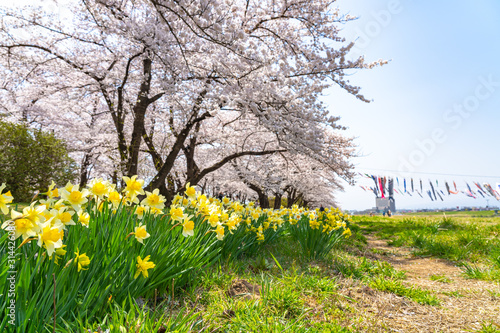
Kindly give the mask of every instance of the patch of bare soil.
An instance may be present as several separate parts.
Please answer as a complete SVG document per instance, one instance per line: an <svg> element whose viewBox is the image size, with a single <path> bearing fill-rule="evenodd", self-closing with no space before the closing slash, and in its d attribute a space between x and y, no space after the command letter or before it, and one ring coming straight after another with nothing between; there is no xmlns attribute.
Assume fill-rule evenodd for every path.
<svg viewBox="0 0 500 333"><path fill-rule="evenodd" d="M227 294L232 297L241 297L244 299L250 300L255 299L259 299L261 295L261 285L252 284L245 280L240 280L236 279L238 280L233 280L231 286L228 291Z"/></svg>
<svg viewBox="0 0 500 333"><path fill-rule="evenodd" d="M482 324L491 324L500 328L500 283L466 279L461 275L461 270L452 263L444 259L413 257L409 248L398 248L388 246L386 241L378 239L372 236L367 236L368 244L366 251L363 255L370 258L389 262L397 269L406 271L408 277L404 284L416 286L435 292L438 298L442 301L440 306L421 305L406 298L382 292L360 285L353 281L344 285L343 292L355 301L350 305L355 307L358 312L366 316L370 324L365 331L382 332L473 332L481 329ZM444 277L437 281L430 280L433 275Z"/></svg>

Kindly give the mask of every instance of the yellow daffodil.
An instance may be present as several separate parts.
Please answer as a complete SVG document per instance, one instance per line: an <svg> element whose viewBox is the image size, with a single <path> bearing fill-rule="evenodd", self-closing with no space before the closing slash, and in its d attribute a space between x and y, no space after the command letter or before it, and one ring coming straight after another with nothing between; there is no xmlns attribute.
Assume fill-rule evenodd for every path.
<svg viewBox="0 0 500 333"><path fill-rule="evenodd" d="M46 211L46 206L44 205L39 205L35 207L36 202L33 202L30 206L23 208L23 212L22 215L33 222L39 224L44 222L45 220L44 212Z"/></svg>
<svg viewBox="0 0 500 333"><path fill-rule="evenodd" d="M153 214L156 215L163 214L163 210L161 209L159 209L155 207L149 207L149 211Z"/></svg>
<svg viewBox="0 0 500 333"><path fill-rule="evenodd" d="M314 229L318 229L321 223L314 219L311 219L309 222L311 228Z"/></svg>
<svg viewBox="0 0 500 333"><path fill-rule="evenodd" d="M234 221L228 220L230 221L226 222L226 226L227 226L230 233L232 234L232 230L236 229L236 225Z"/></svg>
<svg viewBox="0 0 500 333"><path fill-rule="evenodd" d="M143 195L144 193L143 187L144 185L144 180L140 179L137 179L137 175L135 175L130 178L126 176L122 177L126 184L126 188L124 190L132 200L138 195Z"/></svg>
<svg viewBox="0 0 500 333"><path fill-rule="evenodd" d="M57 224L59 225L52 226L50 219L40 226L41 231L38 235L38 246L43 247L44 245L47 250L48 255L51 256L55 249L62 247L62 239L65 233L61 230L62 228L62 224Z"/></svg>
<svg viewBox="0 0 500 333"><path fill-rule="evenodd" d="M56 185L54 181L52 181L52 182L48 189L47 196L52 199L52 198L56 198L59 197L59 191L57 187L55 187Z"/></svg>
<svg viewBox="0 0 500 333"><path fill-rule="evenodd" d="M61 259L59 258L63 256L68 252L63 248L67 246L65 245L61 245L63 246L59 248L54 251L55 255L55 259L54 259L56 264L58 264L58 260Z"/></svg>
<svg viewBox="0 0 500 333"><path fill-rule="evenodd" d="M15 234L15 239L16 239L22 236L23 240L25 240L30 237L35 237L41 230L38 224L27 218L25 215L14 210L11 210L11 220L6 221L2 225L2 229L7 230L13 230Z"/></svg>
<svg viewBox="0 0 500 333"><path fill-rule="evenodd" d="M343 236L344 234L345 238L349 238L352 234L350 229L348 228L344 230L342 234Z"/></svg>
<svg viewBox="0 0 500 333"><path fill-rule="evenodd" d="M182 233L184 237L190 236L194 236L194 223L191 218L193 217L191 216L187 216L184 218L184 222L182 223L183 229Z"/></svg>
<svg viewBox="0 0 500 333"><path fill-rule="evenodd" d="M226 225L231 234L232 234L232 230L235 230L239 224L241 220L241 218L238 214L232 213L231 216L226 223Z"/></svg>
<svg viewBox="0 0 500 333"><path fill-rule="evenodd" d="M78 249L77 252L75 252L76 257L74 261L77 266L78 269L77 270L79 273L81 270L85 270L89 268L85 268L90 264L90 258L84 253L80 255Z"/></svg>
<svg viewBox="0 0 500 333"><path fill-rule="evenodd" d="M137 227L135 227L134 232L135 237L139 243L140 242L142 245L145 238L146 239L151 236L150 235L146 230L146 226L141 224Z"/></svg>
<svg viewBox="0 0 500 333"><path fill-rule="evenodd" d="M9 208L8 204L12 202L13 200L13 196L12 196L10 191L6 191L8 192L2 194L2 192L6 186L6 185L4 182L0 187L0 209L4 215L7 215L9 212Z"/></svg>
<svg viewBox="0 0 500 333"><path fill-rule="evenodd" d="M218 236L216 236L218 240L222 241L224 237L224 230L223 226L219 224L218 226L217 224L217 227L215 231L217 235Z"/></svg>
<svg viewBox="0 0 500 333"><path fill-rule="evenodd" d="M67 224L68 225L75 225L76 223L72 220L72 216L73 216L75 212L73 211L66 211L67 207L63 207L58 210L54 209L50 212L53 218L53 223L60 222L64 225L63 229L66 229Z"/></svg>
<svg viewBox="0 0 500 333"><path fill-rule="evenodd" d="M143 277L146 278L148 277L148 269L152 269L156 266L154 263L149 261L150 257L150 254L143 259L141 259L139 255L137 258L137 262L136 266L137 268L136 272L134 276L134 280L136 278L142 273Z"/></svg>
<svg viewBox="0 0 500 333"><path fill-rule="evenodd" d="M49 208L51 208L56 199L55 198L59 197L59 191L54 181L53 180L49 186L48 190L45 194L47 195L47 199L42 199L41 198L40 203L44 204Z"/></svg>
<svg viewBox="0 0 500 333"><path fill-rule="evenodd" d="M197 209L199 213L203 215L203 216L207 216L210 215L210 211L209 206L205 203L201 204L200 204Z"/></svg>
<svg viewBox="0 0 500 333"><path fill-rule="evenodd" d="M48 220L54 217L54 216L53 212L58 210L53 209L51 210L46 209L43 213L43 216L45 220Z"/></svg>
<svg viewBox="0 0 500 333"><path fill-rule="evenodd" d="M136 206L135 213L139 219L143 219L144 218L144 214L149 210L149 207L141 206Z"/></svg>
<svg viewBox="0 0 500 333"><path fill-rule="evenodd" d="M54 203L53 202L52 208L56 209L57 210L58 210L63 207L65 207L64 200L65 199L61 199L59 200Z"/></svg>
<svg viewBox="0 0 500 333"><path fill-rule="evenodd" d="M105 195L106 197L113 189L114 191L114 185L113 185L108 181L106 181L101 178L96 178L98 179L93 179L88 185L90 193L97 198L103 199Z"/></svg>
<svg viewBox="0 0 500 333"><path fill-rule="evenodd" d="M163 209L165 207L164 203L166 200L164 196L160 194L159 193L159 189L156 189L152 192L150 192L146 191L146 198L142 200L141 205L145 205L159 209Z"/></svg>
<svg viewBox="0 0 500 333"><path fill-rule="evenodd" d="M212 227L216 227L219 223L219 216L216 214L211 214L208 219L208 221Z"/></svg>
<svg viewBox="0 0 500 333"><path fill-rule="evenodd" d="M124 199L124 203L129 206L133 205L134 204L138 205L139 203L139 198L136 196L131 196L130 193L125 193Z"/></svg>
<svg viewBox="0 0 500 333"><path fill-rule="evenodd" d="M193 199L197 197L197 193L195 187L190 185L189 181L186 185L186 189L184 193L190 198L194 198Z"/></svg>
<svg viewBox="0 0 500 333"><path fill-rule="evenodd" d="M220 218L221 222L226 222L229 218L229 214L225 211L224 211L220 214Z"/></svg>
<svg viewBox="0 0 500 333"><path fill-rule="evenodd" d="M67 185L61 192L61 198L67 202L73 207L75 211L78 211L83 204L87 203L87 196L91 193L86 189L81 190L83 191L79 191L79 187L78 185L74 185L71 187Z"/></svg>
<svg viewBox="0 0 500 333"><path fill-rule="evenodd" d="M183 197L178 194L176 194L173 199L172 202L175 206L176 205L182 202L183 198Z"/></svg>
<svg viewBox="0 0 500 333"><path fill-rule="evenodd" d="M171 206L170 210L170 214L172 221L177 221L179 222L183 220L185 216L184 215L184 207Z"/></svg>
<svg viewBox="0 0 500 333"><path fill-rule="evenodd" d="M110 201L113 206L114 210L115 208L116 210L121 202L122 198L120 194L116 191L111 191L108 196L108 200Z"/></svg>
<svg viewBox="0 0 500 333"><path fill-rule="evenodd" d="M89 226L90 217L89 213L85 212L81 210L79 210L77 214L78 214L78 219L81 224L88 228Z"/></svg>

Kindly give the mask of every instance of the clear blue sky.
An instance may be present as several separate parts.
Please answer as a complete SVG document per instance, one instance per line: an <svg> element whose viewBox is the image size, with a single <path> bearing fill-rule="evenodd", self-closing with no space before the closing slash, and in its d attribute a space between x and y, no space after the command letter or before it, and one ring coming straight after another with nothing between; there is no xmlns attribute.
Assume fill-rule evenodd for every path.
<svg viewBox="0 0 500 333"><path fill-rule="evenodd" d="M442 190L443 180L456 181L459 189L466 189L465 182L487 182L493 185L500 181L500 156L498 147L500 118L500 2L495 0L465 1L426 1L338 0L337 4L342 12L358 16L358 20L346 24L342 33L348 40L357 39L360 45L355 54L364 54L367 60L385 59L390 60L389 64L377 69L362 71L353 74L351 82L361 86L364 96L374 101L367 105L337 88L331 89L325 99L330 107L331 113L342 117L340 123L349 128L346 134L356 137L360 157L353 160L357 171L383 176L403 176L424 180L424 190L429 188L429 180L438 180ZM486 206L486 200L468 198L462 194L446 197L444 201L433 202L428 198L395 196L397 208L431 208L465 206ZM373 181L357 177L358 183L354 188L346 184L346 192L336 194L342 209L366 209L374 206L374 194L363 191L358 185L372 185ZM490 197L489 206L500 205L495 199ZM450 176L454 174L471 176Z"/></svg>

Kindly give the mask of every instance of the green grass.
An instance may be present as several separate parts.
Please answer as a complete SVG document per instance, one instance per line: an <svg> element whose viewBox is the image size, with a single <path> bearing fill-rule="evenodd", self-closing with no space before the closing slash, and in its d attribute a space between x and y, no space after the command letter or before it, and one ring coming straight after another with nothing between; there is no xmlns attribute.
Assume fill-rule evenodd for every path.
<svg viewBox="0 0 500 333"><path fill-rule="evenodd" d="M468 278L473 279L485 280L494 281L500 281L500 270L493 268L483 268L476 266L478 265L470 264L463 262L465 263L461 263L461 267L464 275Z"/></svg>
<svg viewBox="0 0 500 333"><path fill-rule="evenodd" d="M403 283L405 272L397 270L387 262L367 259L347 253L345 249L356 247L356 236L343 248L337 248L323 258L314 260L297 254L300 249L291 237L284 237L269 245L257 255L245 256L226 261L200 272L200 282L176 293L173 303L168 295L162 295L166 299L155 309L151 310L153 300L149 300L147 310L142 311L142 318L132 306L132 314L123 312L119 316L113 311L102 324L95 324L91 327L82 324L82 330L90 328L96 332L104 332L106 328L123 326L134 321L129 318L140 319L143 323L143 331L153 331L158 323L168 330L176 330L180 332L198 331L251 332L335 332L341 333L365 331L371 324L370 320L358 314L355 300L345 295L345 278L357 279L360 283L375 289L405 297L421 304L436 305L440 302L432 293ZM228 293L232 280L245 280L252 284L260 286L262 291L261 296L247 300L241 297L231 297ZM117 312L121 308L115 306Z"/></svg>
<svg viewBox="0 0 500 333"><path fill-rule="evenodd" d="M262 253L256 257L238 259L206 272L203 278L204 283L195 290L187 290L184 298L192 300L200 298L199 312L203 322L202 327L210 331L223 329L227 332L280 332L284 331L299 332L321 331L328 332L352 332L341 324L347 313L337 310L337 305L342 298L338 293L339 286L335 277L330 274L330 270L327 264L328 260L317 261L295 256L296 246L291 239L287 238L267 247L267 253ZM227 291L233 279L243 279L253 284L261 286L262 296L258 299L247 300L228 296ZM276 263L273 265L264 265L265 269L255 270L256 261L261 262L265 261ZM316 317L319 308L322 312L323 318ZM283 251L276 251L279 247Z"/></svg>
<svg viewBox="0 0 500 333"><path fill-rule="evenodd" d="M409 286L404 285L401 281L388 279L384 279L379 277L370 281L370 287L383 291L389 292L393 293L397 295L406 297L418 303L426 305L440 305L440 301L435 295L428 291L417 287Z"/></svg>
<svg viewBox="0 0 500 333"><path fill-rule="evenodd" d="M345 276L361 280L372 288L386 292L390 292L407 298L421 304L432 305L439 305L440 301L433 293L417 287L404 285L401 281L406 279L406 275L404 271L396 270L393 266L386 262L376 260L372 261L364 257L359 258L353 257L350 258L345 255L336 259L334 264L335 269Z"/></svg>
<svg viewBox="0 0 500 333"><path fill-rule="evenodd" d="M405 246L413 249L413 254L417 256L433 256L450 260L462 266L465 275L471 278L490 280L496 280L500 278L500 233L500 218L470 217L450 217L446 216L438 217L421 215L417 217L397 216L392 218L360 216L353 217L354 221L362 227L364 231L373 233L378 237L390 240L388 244L396 247Z"/></svg>
<svg viewBox="0 0 500 333"><path fill-rule="evenodd" d="M436 217L445 215L455 217L453 218L460 217L486 217L491 218L500 216L500 214L496 214L494 210L484 210L482 211L446 211L424 212L417 212L405 213L402 215L409 216L429 216Z"/></svg>
<svg viewBox="0 0 500 333"><path fill-rule="evenodd" d="M481 329L477 332L480 333L500 333L500 325L496 323L483 323Z"/></svg>
<svg viewBox="0 0 500 333"><path fill-rule="evenodd" d="M438 275L434 274L430 276L430 280L435 281L436 281L444 283L452 283L453 281L453 280L449 278L444 275Z"/></svg>
<svg viewBox="0 0 500 333"><path fill-rule="evenodd" d="M345 277L349 277L362 280L368 280L372 278L382 277L397 280L401 280L406 279L406 275L404 271L399 271L387 262L375 260L376 261L370 260L364 257L355 257L339 253L337 258L335 258L333 268Z"/></svg>

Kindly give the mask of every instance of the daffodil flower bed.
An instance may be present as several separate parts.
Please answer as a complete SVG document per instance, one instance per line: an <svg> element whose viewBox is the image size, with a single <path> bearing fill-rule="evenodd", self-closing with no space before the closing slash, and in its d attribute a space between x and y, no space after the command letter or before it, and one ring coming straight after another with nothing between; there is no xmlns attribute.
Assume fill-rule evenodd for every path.
<svg viewBox="0 0 500 333"><path fill-rule="evenodd" d="M293 236L297 231L316 234L321 229L322 237L313 237L322 240L329 235L346 235L350 232L340 211L327 210L325 214L297 207L277 210L259 208L226 198L219 200L200 193L189 183L183 196L176 195L171 206L165 208L165 199L157 189L151 192L143 191L144 181L135 176L123 178L126 187L119 192L114 184L99 178L92 180L84 190L72 184L59 188L53 183L39 200L19 212L11 207L13 198L10 192L2 193L5 187L0 185L0 209L4 215L1 221L4 232L0 234L0 314L0 331L4 331L10 319L6 316L9 304L7 276L14 271L16 278L15 297L16 301L15 324L21 332L40 332L53 326L54 296L56 305L56 327L71 327L71 322L103 317L109 310L110 302L122 303L140 296L148 298L155 294L163 294L196 281L199 272L219 260L254 253L262 246L290 230ZM8 239L15 242L14 260L9 259ZM314 247L315 254L321 246L329 247L330 243L324 241Z"/></svg>
<svg viewBox="0 0 500 333"><path fill-rule="evenodd" d="M292 208L289 229L291 234L300 245L304 256L311 258L318 258L323 256L330 252L334 246L340 243L343 238L347 238L351 236L351 232L348 226L351 220L347 214L343 214L339 209L334 208L321 211L315 210L300 214Z"/></svg>

